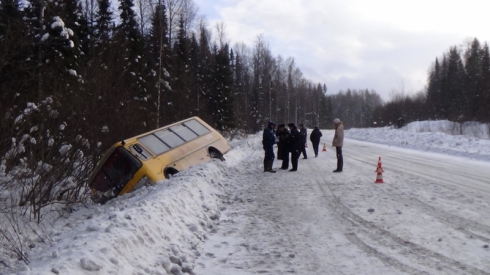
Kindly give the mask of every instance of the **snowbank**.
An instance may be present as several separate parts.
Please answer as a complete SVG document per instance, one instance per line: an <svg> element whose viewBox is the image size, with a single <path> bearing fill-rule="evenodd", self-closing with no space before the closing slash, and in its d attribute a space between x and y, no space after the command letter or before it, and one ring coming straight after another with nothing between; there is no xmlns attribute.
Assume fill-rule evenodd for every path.
<svg viewBox="0 0 490 275"><path fill-rule="evenodd" d="M90 205L87 209L82 209L57 225L59 233L54 236L54 242L48 247L40 246L32 252L31 264L25 274L46 274L50 271L59 274L84 274L88 271L100 271L94 274L136 274L141 271L151 274L175 274L192 271L194 259L197 255L196 246L206 238L206 233L214 228L213 221L219 218L218 204L221 187L218 182L223 176L219 171L220 164L213 163L206 166L196 167L172 179L113 200L104 205Z"/></svg>
<svg viewBox="0 0 490 275"><path fill-rule="evenodd" d="M353 139L413 149L466 157L473 159L490 161L490 150L489 129L487 124L482 124L474 122L469 122L462 124L446 121L423 121L419 122L413 122L397 130L392 126L380 128L358 129L350 129L345 131L345 136Z"/></svg>
<svg viewBox="0 0 490 275"><path fill-rule="evenodd" d="M406 131L411 133L432 132L438 132L445 133L453 135L464 135L466 136L484 139L490 139L490 130L488 124L484 124L477 122L466 122L462 124L461 123L453 122L446 120L441 120L439 121L419 121L410 123L404 127L403 126L400 130Z"/></svg>

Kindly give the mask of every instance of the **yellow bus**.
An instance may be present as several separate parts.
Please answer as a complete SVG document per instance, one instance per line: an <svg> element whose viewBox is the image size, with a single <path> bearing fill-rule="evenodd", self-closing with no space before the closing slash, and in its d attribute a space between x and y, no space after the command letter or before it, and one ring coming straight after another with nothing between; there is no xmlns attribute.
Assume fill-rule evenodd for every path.
<svg viewBox="0 0 490 275"><path fill-rule="evenodd" d="M88 185L93 192L92 199L96 202L104 203L110 199L139 188L147 184L154 184L161 180L167 179L172 175L189 168L194 165L208 161L213 158L224 160L223 155L229 151L231 147L224 137L198 117L194 117L118 142L109 149L95 167L88 180Z"/></svg>

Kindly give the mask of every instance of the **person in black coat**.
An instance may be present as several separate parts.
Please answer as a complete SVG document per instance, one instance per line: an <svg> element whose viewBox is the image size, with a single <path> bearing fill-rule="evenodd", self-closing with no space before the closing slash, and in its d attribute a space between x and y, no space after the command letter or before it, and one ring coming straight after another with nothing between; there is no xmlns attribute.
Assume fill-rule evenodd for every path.
<svg viewBox="0 0 490 275"><path fill-rule="evenodd" d="M307 139L307 130L302 123L301 125L300 123L300 129L301 141L303 145L300 152L303 154L303 159L307 159L307 155L305 145L306 147Z"/></svg>
<svg viewBox="0 0 490 275"><path fill-rule="evenodd" d="M291 153L291 159L292 167L293 168L288 171L294 172L292 171L297 171L298 165L298 161L302 148L304 148L304 144L301 137L300 133L294 123L289 123L288 126L291 132L288 139L288 144L289 150Z"/></svg>
<svg viewBox="0 0 490 275"><path fill-rule="evenodd" d="M278 129L276 132L276 136L278 140L278 144L277 159L281 159L282 160L282 164L281 169L286 170L288 169L289 163L289 152L288 148L287 139L288 139L290 134L288 129L285 126L285 124L279 124Z"/></svg>
<svg viewBox="0 0 490 275"><path fill-rule="evenodd" d="M312 143L315 155L316 158L318 156L318 152L320 140L322 136L322 134L318 127L315 126L313 131L311 132L310 136L310 140Z"/></svg>
<svg viewBox="0 0 490 275"><path fill-rule="evenodd" d="M275 123L271 121L267 124L269 125L264 129L263 134L263 138L262 142L264 151L265 151L264 162L264 172L269 172L274 173L277 171L272 170L272 167L275 156L273 150L273 145L274 145L276 141L275 132L274 133L275 127Z"/></svg>

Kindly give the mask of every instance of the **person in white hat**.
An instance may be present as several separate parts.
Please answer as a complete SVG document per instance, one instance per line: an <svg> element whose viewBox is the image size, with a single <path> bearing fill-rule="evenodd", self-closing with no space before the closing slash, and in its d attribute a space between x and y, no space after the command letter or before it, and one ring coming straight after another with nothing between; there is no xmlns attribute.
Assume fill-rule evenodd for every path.
<svg viewBox="0 0 490 275"><path fill-rule="evenodd" d="M342 172L343 168L343 159L342 150L344 135L344 129L342 121L339 120L341 119L335 118L333 122L335 130L335 134L332 143L332 147L336 147L337 163L337 169L332 172Z"/></svg>

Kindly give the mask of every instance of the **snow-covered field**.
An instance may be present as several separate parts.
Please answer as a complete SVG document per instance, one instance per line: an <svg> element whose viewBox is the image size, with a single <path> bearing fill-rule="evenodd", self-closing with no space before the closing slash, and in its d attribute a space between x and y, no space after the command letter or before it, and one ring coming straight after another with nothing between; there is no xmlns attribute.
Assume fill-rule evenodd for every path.
<svg viewBox="0 0 490 275"><path fill-rule="evenodd" d="M215 161L197 166L157 185L117 198L101 206L93 204L79 209L67 217L53 220L50 230L52 240L48 245L33 237L33 247L28 254L31 263L27 266L19 263L16 271L0 269L0 274L197 274L201 275L240 274L490 274L490 141L479 138L418 131L427 127L411 125L416 129L352 129L346 132L344 173L332 173L336 162L334 151L330 146L333 132L324 130L322 142L327 144L327 150L314 159L310 145L308 160L300 159L299 170L293 173L281 170L274 174L262 172L262 153L260 135L232 142L233 148L226 156L226 162ZM383 163L385 184L374 184L376 167L379 155ZM273 167L280 167L277 160Z"/></svg>

